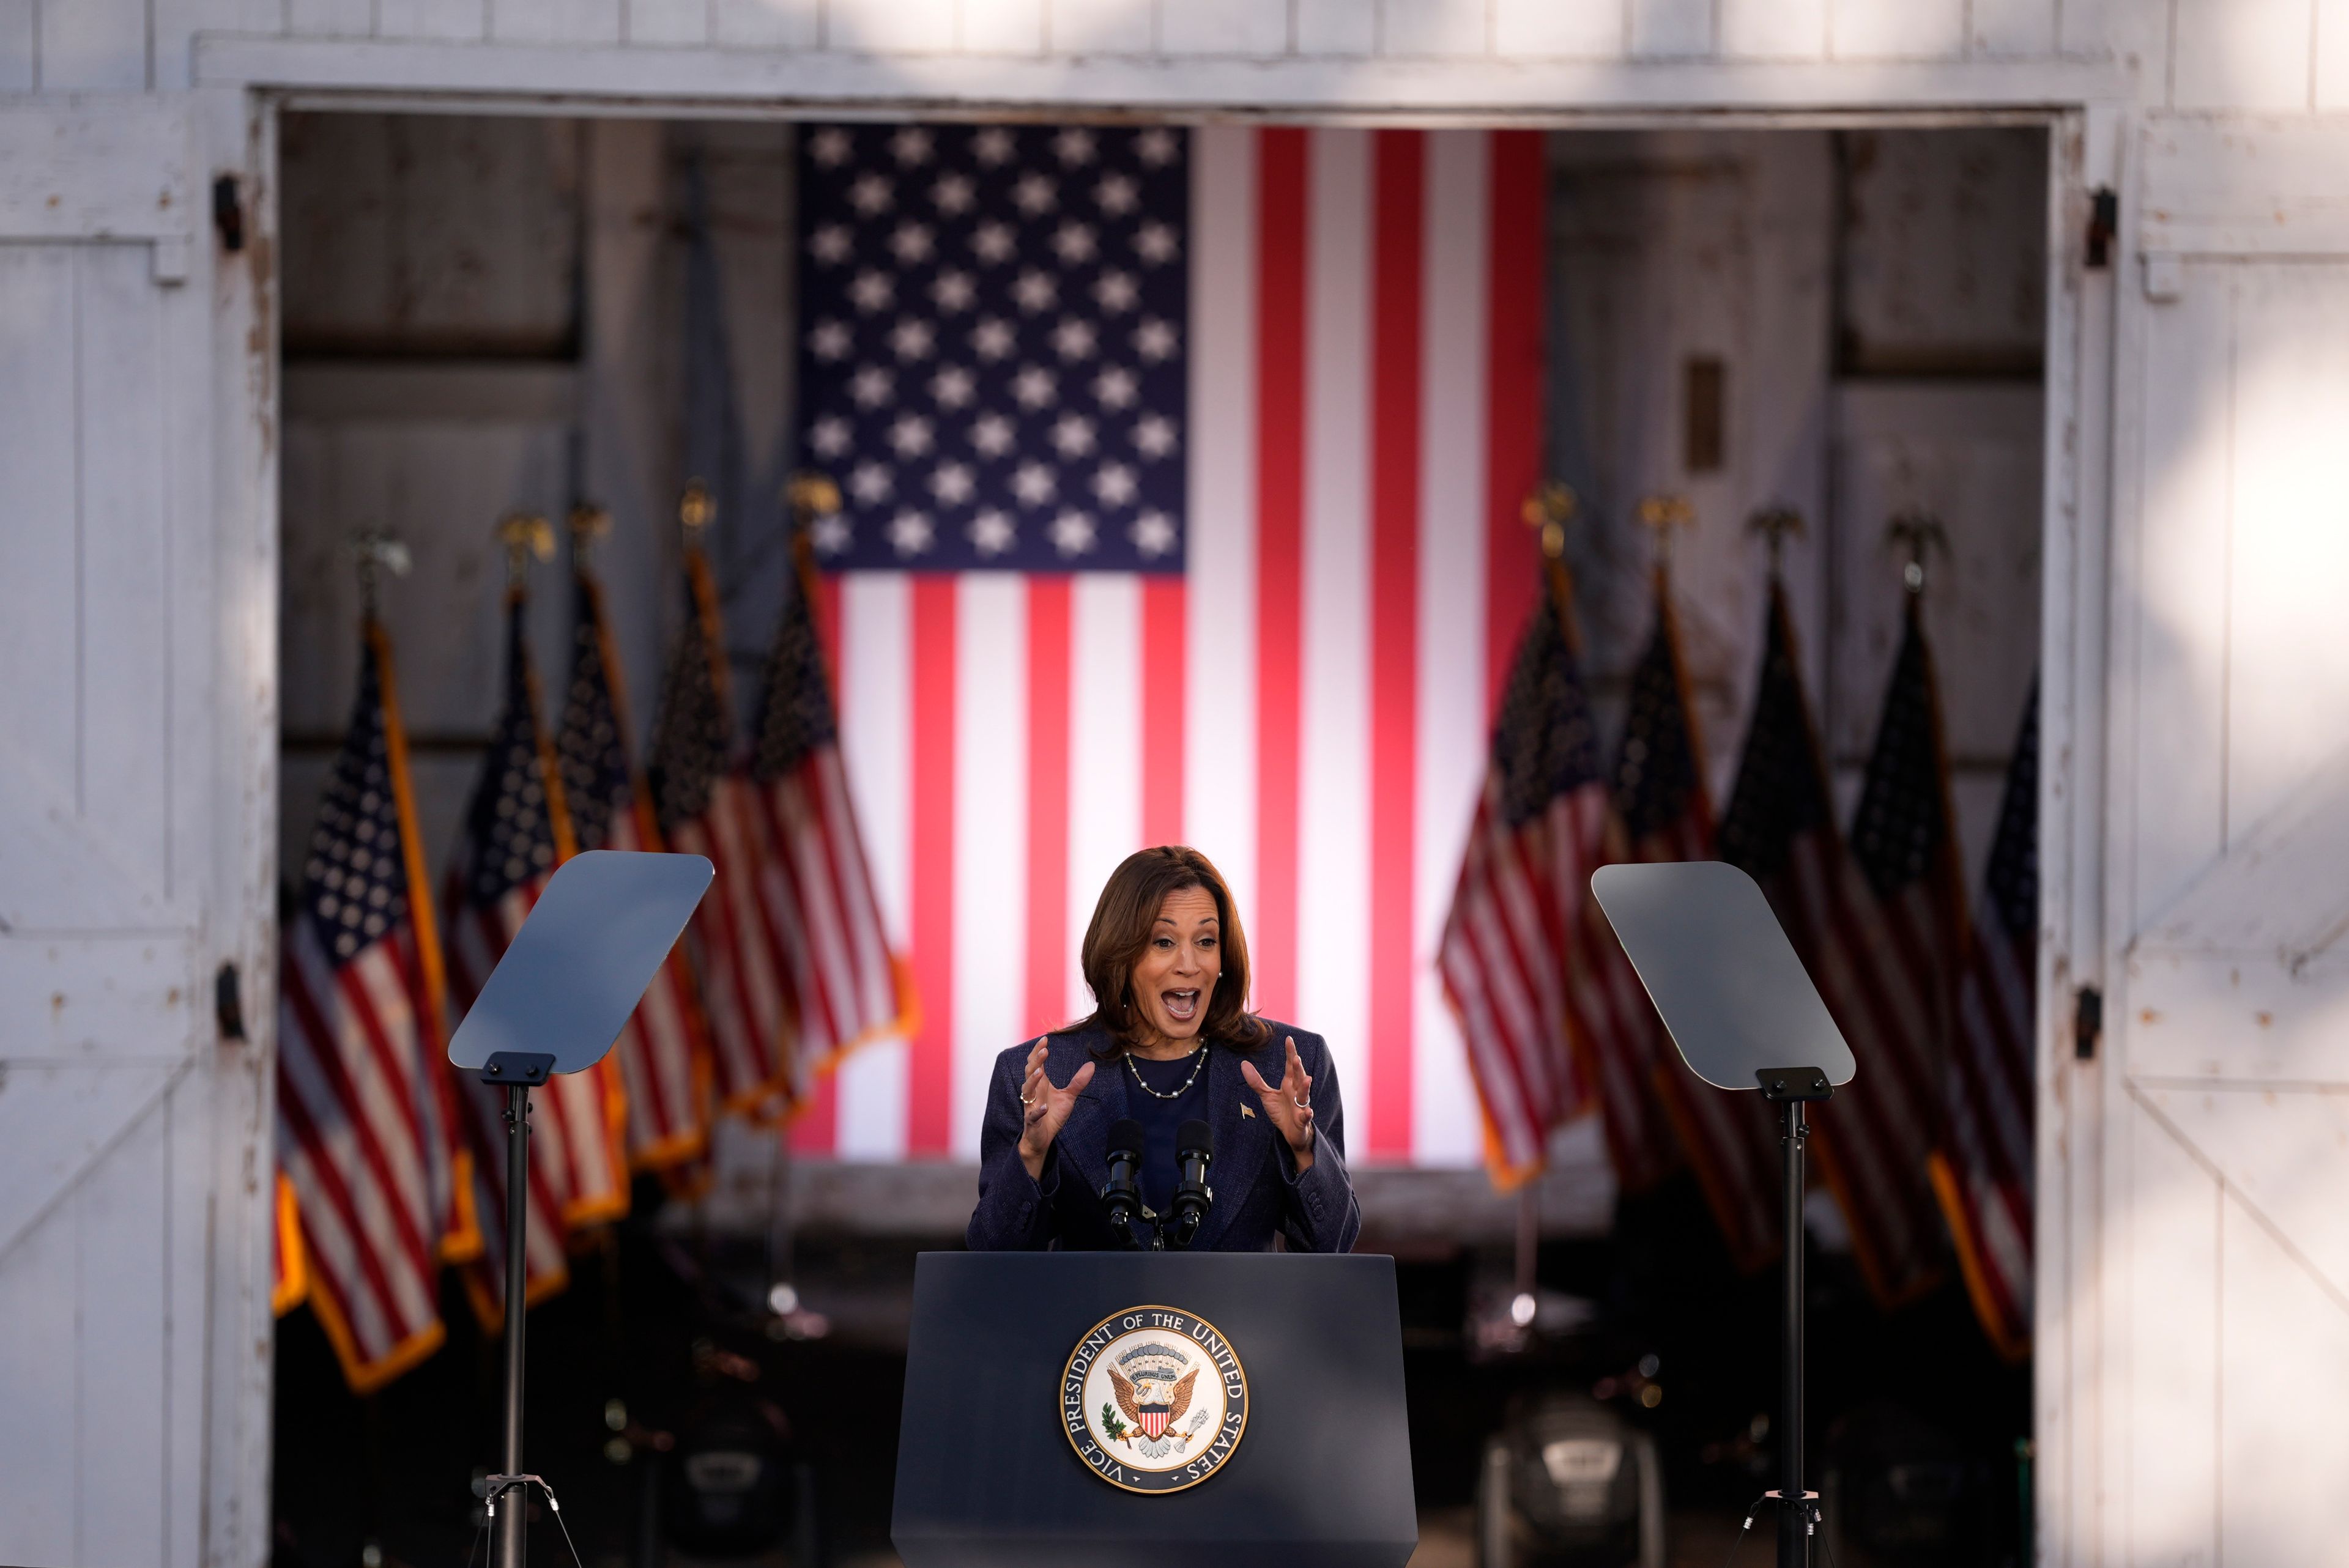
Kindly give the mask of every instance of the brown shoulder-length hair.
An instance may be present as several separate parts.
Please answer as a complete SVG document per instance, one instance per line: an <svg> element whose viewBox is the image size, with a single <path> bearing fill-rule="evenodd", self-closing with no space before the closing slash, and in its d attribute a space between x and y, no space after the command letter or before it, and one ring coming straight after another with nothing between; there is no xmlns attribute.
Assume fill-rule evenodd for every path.
<svg viewBox="0 0 2349 1568"><path fill-rule="evenodd" d="M1188 846L1164 845L1134 852L1118 865L1103 887L1083 939L1081 968L1096 1002L1092 1014L1068 1026L1071 1030L1099 1029L1110 1038L1107 1057L1121 1055L1134 1043L1130 1025L1130 976L1149 945L1163 902L1171 893L1195 888L1206 890L1214 901L1219 927L1221 966L1201 1027L1202 1039L1251 1048L1267 1037L1267 1026L1247 1009L1250 976L1246 939L1227 884L1206 857Z"/></svg>

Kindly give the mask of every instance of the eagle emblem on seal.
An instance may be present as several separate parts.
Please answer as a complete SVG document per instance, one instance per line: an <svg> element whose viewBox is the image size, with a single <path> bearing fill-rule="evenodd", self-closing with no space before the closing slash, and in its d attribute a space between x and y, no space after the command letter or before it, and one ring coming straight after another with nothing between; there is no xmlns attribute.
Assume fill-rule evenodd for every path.
<svg viewBox="0 0 2349 1568"><path fill-rule="evenodd" d="M1189 1434L1178 1426L1190 1408L1198 1368L1182 1369L1189 1358L1174 1347L1162 1345L1145 1345L1135 1348L1107 1368L1117 1405L1128 1420L1154 1443L1165 1438L1171 1427L1176 1429L1173 1441L1178 1449L1188 1442Z"/></svg>

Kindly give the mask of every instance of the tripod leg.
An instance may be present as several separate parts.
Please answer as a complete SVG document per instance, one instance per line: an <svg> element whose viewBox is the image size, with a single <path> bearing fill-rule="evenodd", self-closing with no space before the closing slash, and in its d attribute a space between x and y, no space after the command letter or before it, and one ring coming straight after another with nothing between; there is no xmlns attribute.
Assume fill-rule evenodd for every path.
<svg viewBox="0 0 2349 1568"><path fill-rule="evenodd" d="M523 1439L527 1269L526 1243L529 1145L529 1088L524 1083L506 1085L509 1137L505 1221L506 1264L502 1455L502 1473L509 1476L523 1475ZM499 1501L493 1568L525 1568L528 1489L515 1486Z"/></svg>
<svg viewBox="0 0 2349 1568"><path fill-rule="evenodd" d="M1803 1219L1805 1145L1806 1135L1802 1100L1783 1101L1784 1129L1782 1134L1784 1262L1785 1281L1781 1418L1779 1439L1780 1484L1776 1563L1779 1568L1807 1568L1808 1511L1804 1488L1805 1235Z"/></svg>

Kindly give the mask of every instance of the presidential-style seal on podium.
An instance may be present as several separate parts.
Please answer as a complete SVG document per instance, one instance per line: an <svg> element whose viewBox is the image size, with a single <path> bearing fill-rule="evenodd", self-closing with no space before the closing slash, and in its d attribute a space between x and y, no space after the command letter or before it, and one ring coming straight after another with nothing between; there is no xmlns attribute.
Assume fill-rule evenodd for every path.
<svg viewBox="0 0 2349 1568"><path fill-rule="evenodd" d="M1214 1475L1237 1449L1247 1422L1247 1387L1245 1369L1228 1340L1209 1321L1180 1308L1151 1305L1133 1306L1102 1319L1079 1339L1064 1370L1060 1395L1061 1427L1079 1457L1096 1476L1128 1491L1157 1495L1187 1490Z"/></svg>

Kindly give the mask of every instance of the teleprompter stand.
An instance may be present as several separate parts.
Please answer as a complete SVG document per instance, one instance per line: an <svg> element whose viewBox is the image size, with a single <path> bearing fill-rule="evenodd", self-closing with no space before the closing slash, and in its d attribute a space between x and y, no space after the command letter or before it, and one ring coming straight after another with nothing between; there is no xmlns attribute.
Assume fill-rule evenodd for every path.
<svg viewBox="0 0 2349 1568"><path fill-rule="evenodd" d="M1781 1404L1778 1447L1780 1485L1764 1499L1777 1503L1777 1568L1808 1568L1808 1542L1818 1522L1817 1495L1804 1487L1804 1372L1806 1313L1803 1206L1807 1103L1825 1100L1856 1071L1852 1055L1759 888L1744 872L1723 862L1607 865L1593 874L1591 887L1690 1070L1718 1089L1759 1092L1781 1109L1782 1227L1785 1245Z"/></svg>
<svg viewBox="0 0 2349 1568"><path fill-rule="evenodd" d="M504 1091L507 1129L502 1470L489 1477L484 1499L495 1532L492 1561L496 1568L523 1568L529 1490L538 1489L561 1524L559 1507L547 1482L523 1470L523 1439L525 1345L530 1091L556 1073L582 1072L602 1060L676 942L714 875L710 861L694 855L593 851L575 856L557 870L454 1035L448 1052L452 1065Z"/></svg>

